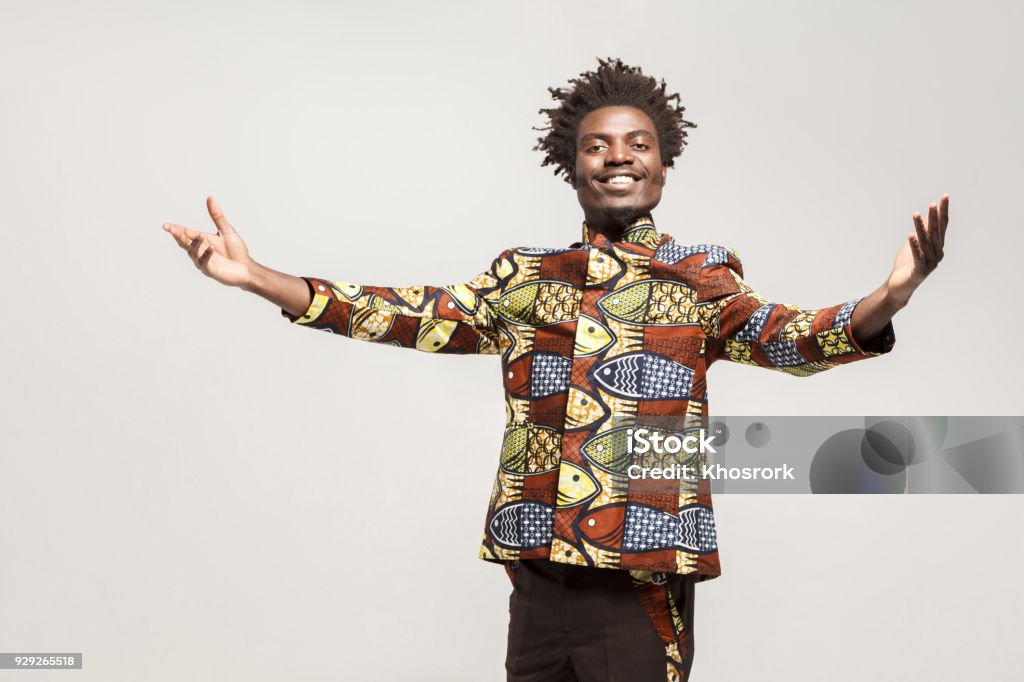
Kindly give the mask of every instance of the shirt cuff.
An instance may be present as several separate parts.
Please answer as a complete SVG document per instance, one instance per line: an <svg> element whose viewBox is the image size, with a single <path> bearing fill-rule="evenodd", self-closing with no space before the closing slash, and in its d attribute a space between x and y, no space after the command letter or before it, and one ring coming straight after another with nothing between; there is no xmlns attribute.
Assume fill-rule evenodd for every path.
<svg viewBox="0 0 1024 682"><path fill-rule="evenodd" d="M865 356L879 356L890 352L894 346L895 342L894 328L891 320L878 332L870 338L861 340L856 338L852 326L852 320L853 312L864 298L859 298L845 305L844 310L848 308L848 312L844 324L845 333L856 351Z"/></svg>

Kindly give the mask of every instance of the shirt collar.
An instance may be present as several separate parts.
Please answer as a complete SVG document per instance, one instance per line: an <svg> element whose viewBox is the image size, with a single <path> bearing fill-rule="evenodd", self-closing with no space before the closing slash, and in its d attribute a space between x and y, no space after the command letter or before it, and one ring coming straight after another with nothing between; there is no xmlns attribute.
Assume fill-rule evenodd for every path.
<svg viewBox="0 0 1024 682"><path fill-rule="evenodd" d="M658 232L652 217L648 214L638 217L631 222L624 232L620 242L625 243L642 244L652 249L656 248L667 237ZM602 234L598 234L593 240L589 240L588 226L584 220L582 227L582 246L606 247L611 242Z"/></svg>

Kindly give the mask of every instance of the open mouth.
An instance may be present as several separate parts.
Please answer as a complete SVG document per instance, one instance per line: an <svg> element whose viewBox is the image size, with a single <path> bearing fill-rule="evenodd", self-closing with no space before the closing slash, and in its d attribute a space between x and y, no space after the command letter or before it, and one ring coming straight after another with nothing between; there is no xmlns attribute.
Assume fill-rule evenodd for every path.
<svg viewBox="0 0 1024 682"><path fill-rule="evenodd" d="M619 188L629 188L639 183L642 179L640 175L630 172L625 173L620 173L612 174L599 178L598 182L607 186Z"/></svg>

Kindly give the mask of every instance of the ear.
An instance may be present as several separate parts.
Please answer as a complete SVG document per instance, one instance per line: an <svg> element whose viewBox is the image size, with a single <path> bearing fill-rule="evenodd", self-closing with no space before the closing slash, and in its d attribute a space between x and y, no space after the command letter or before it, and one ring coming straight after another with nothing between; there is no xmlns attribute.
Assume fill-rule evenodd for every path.
<svg viewBox="0 0 1024 682"><path fill-rule="evenodd" d="M661 179L662 177L661 185L664 186L666 182L667 178L668 170L668 165L664 163L661 166Z"/></svg>

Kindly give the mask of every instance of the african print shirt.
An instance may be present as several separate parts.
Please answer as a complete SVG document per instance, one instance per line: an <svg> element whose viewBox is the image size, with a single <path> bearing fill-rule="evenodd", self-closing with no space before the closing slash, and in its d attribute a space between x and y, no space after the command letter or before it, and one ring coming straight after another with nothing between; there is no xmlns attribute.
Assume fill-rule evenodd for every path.
<svg viewBox="0 0 1024 682"><path fill-rule="evenodd" d="M506 427L499 452L499 464L487 512L479 558L508 565L520 559L545 558L555 562L639 571L693 573L702 581L721 574L709 480L676 479L670 482L627 476L627 469L637 461L627 446L627 428L649 417L708 418L706 370L718 358L773 369L800 377L890 351L895 340L891 323L865 347L858 345L851 331L851 316L860 299L817 310L774 303L760 296L744 281L741 263L735 251L716 245L684 245L657 231L650 216L635 220L618 243L599 235L593 241L564 248L509 248L492 261L490 268L467 283L444 286L380 287L307 277L313 296L308 311L297 317L281 311L293 323L377 343L431 352L500 354L505 393Z"/></svg>

